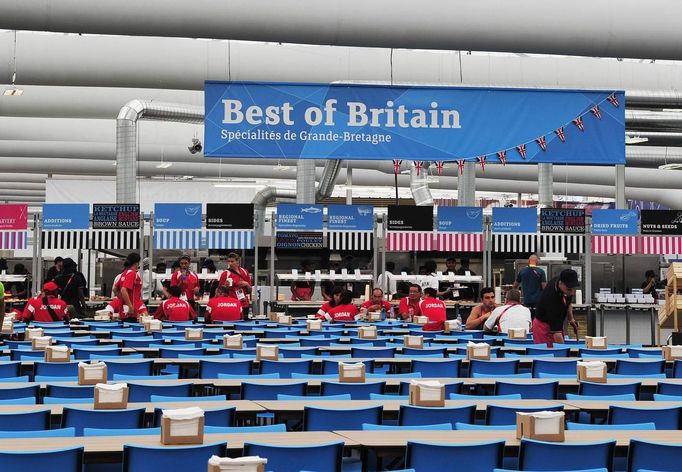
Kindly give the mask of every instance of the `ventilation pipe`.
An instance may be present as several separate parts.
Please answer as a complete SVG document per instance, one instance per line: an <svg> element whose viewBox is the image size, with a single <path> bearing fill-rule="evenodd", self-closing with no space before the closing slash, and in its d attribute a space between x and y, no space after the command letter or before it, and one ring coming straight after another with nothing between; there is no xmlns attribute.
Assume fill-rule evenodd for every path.
<svg viewBox="0 0 682 472"><path fill-rule="evenodd" d="M426 169L422 168L418 176L416 167L413 161L409 161L410 179L410 187L412 195L417 206L433 206L433 199L427 182Z"/></svg>
<svg viewBox="0 0 682 472"><path fill-rule="evenodd" d="M540 208L549 208L553 207L553 164L549 163L540 163L537 165L538 169L538 188L539 204Z"/></svg>
<svg viewBox="0 0 682 472"><path fill-rule="evenodd" d="M326 161L320 183L315 197L318 202L330 197L332 195L336 180L341 169L343 162L342 160L330 159Z"/></svg>
<svg viewBox="0 0 682 472"><path fill-rule="evenodd" d="M138 203L137 193L138 123L139 119L147 119L189 123L202 123L204 119L204 107L140 100L132 100L122 107L117 118L116 141L116 203Z"/></svg>
<svg viewBox="0 0 682 472"><path fill-rule="evenodd" d="M280 201L295 201L297 196L297 191L295 190L267 186L256 193L252 200L254 207L254 211L256 226L256 230L259 235L262 235L264 230L265 208L271 202L279 200Z"/></svg>
<svg viewBox="0 0 682 472"><path fill-rule="evenodd" d="M310 159L298 159L296 169L296 203L303 204L311 204L315 203L315 171L316 165L314 160Z"/></svg>
<svg viewBox="0 0 682 472"><path fill-rule="evenodd" d="M463 171L458 178L458 206L475 206L476 179L475 162L464 162Z"/></svg>

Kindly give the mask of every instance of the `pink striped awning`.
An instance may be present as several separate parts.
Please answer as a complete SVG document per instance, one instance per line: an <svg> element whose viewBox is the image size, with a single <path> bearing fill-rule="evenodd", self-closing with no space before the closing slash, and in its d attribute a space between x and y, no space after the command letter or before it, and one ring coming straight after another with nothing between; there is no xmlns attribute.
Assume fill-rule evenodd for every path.
<svg viewBox="0 0 682 472"><path fill-rule="evenodd" d="M639 236L604 235L592 235L592 252L595 254L635 254L639 252L638 248Z"/></svg>
<svg viewBox="0 0 682 472"><path fill-rule="evenodd" d="M434 251L434 233L430 231L428 232L400 231L391 231L387 233L387 251L391 251L395 252L402 251Z"/></svg>
<svg viewBox="0 0 682 472"><path fill-rule="evenodd" d="M483 233L436 233L436 239L435 250L446 252L482 252L484 249Z"/></svg>
<svg viewBox="0 0 682 472"><path fill-rule="evenodd" d="M659 255L670 254L682 254L682 237L678 236L642 236L640 243L640 253L643 254Z"/></svg>

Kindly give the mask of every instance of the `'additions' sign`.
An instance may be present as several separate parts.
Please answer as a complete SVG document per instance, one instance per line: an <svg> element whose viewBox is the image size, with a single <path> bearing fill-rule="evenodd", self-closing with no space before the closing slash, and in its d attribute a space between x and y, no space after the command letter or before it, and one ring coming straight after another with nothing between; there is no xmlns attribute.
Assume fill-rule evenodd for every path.
<svg viewBox="0 0 682 472"><path fill-rule="evenodd" d="M493 232L500 233L535 233L537 229L537 210L534 208L514 208L494 207L492 217L493 222L492 227Z"/></svg>
<svg viewBox="0 0 682 472"><path fill-rule="evenodd" d="M562 209L542 208L540 215L540 229L542 233L585 233L585 209Z"/></svg>
<svg viewBox="0 0 682 472"><path fill-rule="evenodd" d="M75 204L43 204L42 225L43 229L48 230L84 230L89 228L89 204L86 203L82 204L79 203Z"/></svg>
<svg viewBox="0 0 682 472"><path fill-rule="evenodd" d="M254 208L253 204L235 204L207 203L206 208L206 229L252 229L254 226Z"/></svg>
<svg viewBox="0 0 682 472"><path fill-rule="evenodd" d="M93 229L139 229L140 225L140 208L139 204L93 204Z"/></svg>
<svg viewBox="0 0 682 472"><path fill-rule="evenodd" d="M399 231L433 231L433 206L412 206L390 205L388 208L387 226L388 230Z"/></svg>
<svg viewBox="0 0 682 472"><path fill-rule="evenodd" d="M641 210L641 234L682 235L682 210Z"/></svg>

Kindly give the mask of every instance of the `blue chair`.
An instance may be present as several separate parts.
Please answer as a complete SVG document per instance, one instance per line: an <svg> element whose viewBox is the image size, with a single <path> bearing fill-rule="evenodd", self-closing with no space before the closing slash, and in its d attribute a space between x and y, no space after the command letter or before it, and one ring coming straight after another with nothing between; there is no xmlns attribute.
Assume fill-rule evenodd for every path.
<svg viewBox="0 0 682 472"><path fill-rule="evenodd" d="M519 363L519 359L511 360L499 360L501 361L493 360L489 361L474 359L470 360L469 373L469 377L476 377L480 374L491 376L494 376L510 374L518 374Z"/></svg>
<svg viewBox="0 0 682 472"><path fill-rule="evenodd" d="M680 396L682 397L682 384L678 384L662 382L658 382L657 389L657 393L660 394Z"/></svg>
<svg viewBox="0 0 682 472"><path fill-rule="evenodd" d="M436 378L441 377L459 377L461 363L461 359L431 360L422 360L416 359L412 361L412 372L416 372L421 373L422 377L432 377Z"/></svg>
<svg viewBox="0 0 682 472"><path fill-rule="evenodd" d="M580 382L578 394L583 395L588 395L592 396L609 395L634 394L638 400L641 386L641 382L610 384L586 382Z"/></svg>
<svg viewBox="0 0 682 472"><path fill-rule="evenodd" d="M455 430L463 430L484 431L507 430L516 430L516 425L483 425L475 424L459 423L455 423Z"/></svg>
<svg viewBox="0 0 682 472"><path fill-rule="evenodd" d="M78 404L82 405L89 404L93 404L93 397L75 398L77 397L67 398L45 396L41 399L43 404Z"/></svg>
<svg viewBox="0 0 682 472"><path fill-rule="evenodd" d="M100 428L83 428L83 437L94 436L145 436L160 435L161 429L160 427L155 427L153 428L120 429Z"/></svg>
<svg viewBox="0 0 682 472"><path fill-rule="evenodd" d="M164 347L159 349L159 357L168 359L173 358L178 358L180 354L190 355L194 357L198 357L206 355L206 348L172 348Z"/></svg>
<svg viewBox="0 0 682 472"><path fill-rule="evenodd" d="M221 361L201 360L199 364L199 378L205 379L218 378L218 374L230 374L247 376L251 374L253 362L252 360L228 361Z"/></svg>
<svg viewBox="0 0 682 472"><path fill-rule="evenodd" d="M560 469L568 470L577 469L597 469L601 468L612 469L616 441L585 443L568 443L546 442L522 439L519 454L519 470L548 471Z"/></svg>
<svg viewBox="0 0 682 472"><path fill-rule="evenodd" d="M322 362L322 374L339 374L338 364L344 360L330 360L324 359ZM366 360L361 362L365 363L365 367L366 373L374 372L374 360Z"/></svg>
<svg viewBox="0 0 682 472"><path fill-rule="evenodd" d="M260 374L280 373L280 378L291 378L291 374L294 373L310 374L312 367L312 360L292 361L282 361L262 360L260 363Z"/></svg>
<svg viewBox="0 0 682 472"><path fill-rule="evenodd" d="M286 424L281 423L279 424L257 426L234 427L212 426L205 426L205 433L209 434L214 433L261 433L282 432L286 432Z"/></svg>
<svg viewBox="0 0 682 472"><path fill-rule="evenodd" d="M666 361L662 359L658 360L628 360L618 359L616 362L615 374L622 374L645 375L650 374L665 374Z"/></svg>
<svg viewBox="0 0 682 472"><path fill-rule="evenodd" d="M30 431L23 431L19 432L15 431L0 431L0 439L35 438L62 437L75 437L75 428L59 428L57 429Z"/></svg>
<svg viewBox="0 0 682 472"><path fill-rule="evenodd" d="M322 431L345 430L362 430L362 423L380 424L382 418L383 406L355 409L331 409L308 406L304 406L303 431Z"/></svg>
<svg viewBox="0 0 682 472"><path fill-rule="evenodd" d="M565 360L557 361L551 360L537 359L533 361L531 372L533 377L538 378L540 373L551 374L571 375L571 376L575 377L577 372L577 360Z"/></svg>
<svg viewBox="0 0 682 472"><path fill-rule="evenodd" d="M114 374L113 380L118 381L124 381L147 380L176 380L180 377L178 373L171 374L167 374L152 376L154 375L136 375L118 374Z"/></svg>
<svg viewBox="0 0 682 472"><path fill-rule="evenodd" d="M50 420L51 410L49 409L23 413L0 413L0 431L34 431L50 429Z"/></svg>
<svg viewBox="0 0 682 472"><path fill-rule="evenodd" d="M543 355L550 354L554 357L570 357L570 348L550 348L528 347L526 350L526 355L531 356L539 356Z"/></svg>
<svg viewBox="0 0 682 472"><path fill-rule="evenodd" d="M277 394L277 400L312 400L319 401L350 400L352 399L350 394L345 394L325 396L310 396L306 395L302 396L281 394ZM374 397L369 399L375 399Z"/></svg>
<svg viewBox="0 0 682 472"><path fill-rule="evenodd" d="M36 405L37 401L36 397L25 397L21 398L4 399L0 400L0 405Z"/></svg>
<svg viewBox="0 0 682 472"><path fill-rule="evenodd" d="M32 397L37 399L40 387L39 385L34 385L30 386L13 388L0 388L0 400L4 400L11 399Z"/></svg>
<svg viewBox="0 0 682 472"><path fill-rule="evenodd" d="M664 408L634 408L610 405L607 420L607 424L626 424L652 422L656 424L656 429L669 430L678 430L682 424L682 407Z"/></svg>
<svg viewBox="0 0 682 472"><path fill-rule="evenodd" d="M457 422L464 423L473 423L475 419L476 405L472 404L459 407L445 407L439 408L414 406L408 405L401 405L399 415L398 424L402 426L409 426L444 423L449 423L454 426Z"/></svg>
<svg viewBox="0 0 682 472"><path fill-rule="evenodd" d="M153 372L154 360L143 360L131 362L122 360L126 358L124 356L121 361L107 361L107 375L109 380L113 380L116 374L123 375L151 376Z"/></svg>
<svg viewBox="0 0 682 472"><path fill-rule="evenodd" d="M628 459L627 472L633 472L647 470L654 470L660 472L675 472L680 470L680 464L682 461L682 445L676 444L668 444L645 441L633 438L630 441L628 452Z"/></svg>
<svg viewBox="0 0 682 472"><path fill-rule="evenodd" d="M120 410L102 410L80 409L69 407L63 407L62 422L61 427L75 427L77 436L83 435L83 428L90 427L119 429L120 428L142 428L144 423L145 408L141 408Z"/></svg>
<svg viewBox="0 0 682 472"><path fill-rule="evenodd" d="M129 391L129 402L149 402L152 395L157 395L183 397L187 397L191 395L192 382L187 383L160 385L128 383Z"/></svg>
<svg viewBox="0 0 682 472"><path fill-rule="evenodd" d="M369 399L372 400L388 400L409 401L409 395L385 394L377 394L371 393ZM318 397L321 399L326 399L329 397ZM350 401L350 394L348 394L348 398Z"/></svg>
<svg viewBox="0 0 682 472"><path fill-rule="evenodd" d="M673 364L672 372L672 378L682 378L682 361L676 360L675 360Z"/></svg>
<svg viewBox="0 0 682 472"><path fill-rule="evenodd" d="M395 354L396 348L376 347L377 348L351 347L351 357L356 358L393 358Z"/></svg>
<svg viewBox="0 0 682 472"><path fill-rule="evenodd" d="M321 396L345 394L350 394L353 400L368 400L371 393L376 393L380 394L384 392L386 382L372 382L358 383L336 382L323 382L321 384Z"/></svg>
<svg viewBox="0 0 682 472"><path fill-rule="evenodd" d="M178 470L193 471L204 470L207 466L208 460L213 454L222 457L226 454L226 442L215 443L196 446L174 447L150 447L124 444L123 461L123 472L158 471Z"/></svg>
<svg viewBox="0 0 682 472"><path fill-rule="evenodd" d="M628 348L627 351L628 355L632 358L646 358L654 357L662 358L662 349L648 349Z"/></svg>
<svg viewBox="0 0 682 472"><path fill-rule="evenodd" d="M280 373L260 374L253 374L249 375L237 374L226 374L220 373L216 375L218 379L246 379L250 380L259 379L280 379ZM294 373L292 377L299 375ZM306 374L306 377L310 374Z"/></svg>
<svg viewBox="0 0 682 472"><path fill-rule="evenodd" d="M516 394L496 395L482 395L460 394L450 394L448 398L451 400L461 400L468 401L483 400L487 401L494 400L521 400L522 398L520 393L514 393Z"/></svg>
<svg viewBox="0 0 682 472"><path fill-rule="evenodd" d="M508 374L484 374L480 373L472 375L475 378L494 378L498 379L502 378L507 379L528 379L532 378L531 373L527 372L528 373Z"/></svg>
<svg viewBox="0 0 682 472"><path fill-rule="evenodd" d="M564 407L563 405L556 405L545 407L536 408L528 407L511 407L492 404L488 404L486 410L486 425L507 425L516 424L516 412L525 412L527 413L543 411L563 411Z"/></svg>
<svg viewBox="0 0 682 472"><path fill-rule="evenodd" d="M197 397L179 397L171 396L155 395L151 395L150 400L152 403L175 402L194 402L217 401L227 401L227 396L225 395L195 396Z"/></svg>
<svg viewBox="0 0 682 472"><path fill-rule="evenodd" d="M530 384L525 384L502 382L495 382L495 395L520 394L523 399L538 399L553 400L557 399L558 387L558 381L551 382L546 382Z"/></svg>
<svg viewBox="0 0 682 472"><path fill-rule="evenodd" d="M419 471L438 470L455 470L456 464L466 465L466 471L471 472L489 472L494 468L502 466L505 441L497 441L481 443L457 444L437 444L422 442L408 441L405 459L405 466Z"/></svg>
<svg viewBox="0 0 682 472"><path fill-rule="evenodd" d="M141 337L138 339L129 339L127 338L123 340L123 347L134 348L148 348L152 344L156 342L153 338L148 340L147 337ZM112 338L115 339L117 338Z"/></svg>
<svg viewBox="0 0 682 472"><path fill-rule="evenodd" d="M651 422L646 423L624 424L611 425L605 424L596 424L582 423L566 422L566 430L638 430L656 430L656 424Z"/></svg>
<svg viewBox="0 0 682 472"><path fill-rule="evenodd" d="M422 356L434 356L445 357L447 353L447 348L443 347L444 348L430 348L426 347L421 349L415 348L403 347L402 352L403 355L415 357Z"/></svg>
<svg viewBox="0 0 682 472"><path fill-rule="evenodd" d="M276 400L278 394L294 395L303 396L305 393L307 386L307 382L295 382L284 384L279 384L271 385L246 382L242 382L241 391L241 398L248 400Z"/></svg>
<svg viewBox="0 0 682 472"><path fill-rule="evenodd" d="M75 382L78 380L78 376L53 376L39 375L35 375L33 380L36 382Z"/></svg>
<svg viewBox="0 0 682 472"><path fill-rule="evenodd" d="M232 426L235 422L236 412L236 407L227 407L229 408L213 409L204 409L204 418L205 426L226 427ZM158 428L161 424L162 408L155 408L154 412L153 425Z"/></svg>
<svg viewBox="0 0 682 472"><path fill-rule="evenodd" d="M362 431L372 431L395 430L453 430L453 425L450 423L442 423L440 424L419 425L405 426L388 425L366 424L362 424Z"/></svg>
<svg viewBox="0 0 682 472"><path fill-rule="evenodd" d="M67 377L78 377L78 362L34 362L34 372L35 376Z"/></svg>
<svg viewBox="0 0 682 472"><path fill-rule="evenodd" d="M89 360L92 355L99 356L97 355L112 356L121 356L121 349L119 348L108 349L102 348L98 348L96 349L74 349L74 358L77 360Z"/></svg>
<svg viewBox="0 0 682 472"><path fill-rule="evenodd" d="M244 456L259 456L268 459L267 470L282 472L300 472L304 470L315 471L321 470L319 465L324 464L324 472L342 472L342 456L344 443L340 442L301 446L282 446L249 442L244 442Z"/></svg>
<svg viewBox="0 0 682 472"><path fill-rule="evenodd" d="M0 469L9 471L47 470L57 472L81 472L83 465L83 447L73 447L53 450L30 451L20 452L0 452Z"/></svg>
<svg viewBox="0 0 682 472"><path fill-rule="evenodd" d="M636 401L635 395L631 393L626 394L604 395L583 395L566 393L566 400L586 400L609 401Z"/></svg>
<svg viewBox="0 0 682 472"><path fill-rule="evenodd" d="M282 358L301 358L304 354L308 355L312 354L313 355L317 354L317 347L280 347L279 352Z"/></svg>
<svg viewBox="0 0 682 472"><path fill-rule="evenodd" d="M609 357L615 355L619 356L623 353L621 348L594 349L588 348L579 348L579 352L578 356L581 357L585 356L590 357Z"/></svg>
<svg viewBox="0 0 682 472"><path fill-rule="evenodd" d="M446 397L452 394L458 394L462 392L463 382L457 382L445 383L445 391ZM409 390L410 382L402 381L400 383L400 389L399 391L400 395L409 395Z"/></svg>
<svg viewBox="0 0 682 472"><path fill-rule="evenodd" d="M17 361L18 362L0 362L0 378L13 377L18 377L19 375L21 363Z"/></svg>
<svg viewBox="0 0 682 472"><path fill-rule="evenodd" d="M46 384L46 396L50 397L65 398L88 398L92 399L94 396L94 386L69 386Z"/></svg>

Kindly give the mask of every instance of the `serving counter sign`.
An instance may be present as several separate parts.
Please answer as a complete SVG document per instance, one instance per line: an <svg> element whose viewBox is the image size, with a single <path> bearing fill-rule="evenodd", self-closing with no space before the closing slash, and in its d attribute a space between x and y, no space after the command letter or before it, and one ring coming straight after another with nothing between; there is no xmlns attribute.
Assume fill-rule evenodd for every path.
<svg viewBox="0 0 682 472"><path fill-rule="evenodd" d="M89 204L86 203L82 204L43 204L42 227L46 230L85 230L89 228Z"/></svg>
<svg viewBox="0 0 682 472"><path fill-rule="evenodd" d="M594 209L592 212L592 234L630 235L634 235L639 233L639 212L635 209L628 210L614 209Z"/></svg>
<svg viewBox="0 0 682 472"><path fill-rule="evenodd" d="M139 229L140 225L140 204L93 204L93 218L92 225L93 229Z"/></svg>
<svg viewBox="0 0 682 472"><path fill-rule="evenodd" d="M483 212L482 208L476 207L445 207L439 206L437 210L438 227L438 231L445 232L481 233L483 229Z"/></svg>
<svg viewBox="0 0 682 472"><path fill-rule="evenodd" d="M254 225L254 204L235 204L207 203L206 208L206 229L253 229Z"/></svg>
<svg viewBox="0 0 682 472"><path fill-rule="evenodd" d="M328 205L328 230L349 230L368 231L373 229L373 206L365 205Z"/></svg>
<svg viewBox="0 0 682 472"><path fill-rule="evenodd" d="M154 227L158 229L201 229L202 225L202 203L156 203L154 213Z"/></svg>
<svg viewBox="0 0 682 472"><path fill-rule="evenodd" d="M322 249L324 246L322 232L303 232L299 231L283 232L278 231L276 235L276 248L281 249Z"/></svg>
<svg viewBox="0 0 682 472"><path fill-rule="evenodd" d="M512 208L494 207L492 217L492 231L496 233L535 233L537 229L537 210L534 208Z"/></svg>
<svg viewBox="0 0 682 472"><path fill-rule="evenodd" d="M394 231L433 231L433 206L416 206L388 205L388 219L387 229Z"/></svg>
<svg viewBox="0 0 682 472"><path fill-rule="evenodd" d="M641 234L682 235L682 210L641 210Z"/></svg>
<svg viewBox="0 0 682 472"><path fill-rule="evenodd" d="M278 204L276 212L277 214L276 225L278 230L323 230L323 206L314 204Z"/></svg>
<svg viewBox="0 0 682 472"><path fill-rule="evenodd" d="M585 209L558 209L542 208L540 215L540 229L542 233L568 233L579 234L585 232Z"/></svg>

